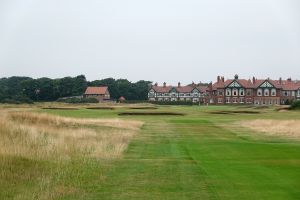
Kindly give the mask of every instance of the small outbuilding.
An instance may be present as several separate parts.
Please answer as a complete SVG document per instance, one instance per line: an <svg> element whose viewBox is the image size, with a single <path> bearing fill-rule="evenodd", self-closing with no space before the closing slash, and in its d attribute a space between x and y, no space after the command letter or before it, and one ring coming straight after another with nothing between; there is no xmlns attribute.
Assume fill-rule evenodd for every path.
<svg viewBox="0 0 300 200"><path fill-rule="evenodd" d="M84 98L95 98L100 102L106 101L110 100L110 94L107 86L102 86L100 87L87 87L87 88L84 94Z"/></svg>
<svg viewBox="0 0 300 200"><path fill-rule="evenodd" d="M119 99L119 101L120 103L124 103L126 101L125 97L121 96Z"/></svg>

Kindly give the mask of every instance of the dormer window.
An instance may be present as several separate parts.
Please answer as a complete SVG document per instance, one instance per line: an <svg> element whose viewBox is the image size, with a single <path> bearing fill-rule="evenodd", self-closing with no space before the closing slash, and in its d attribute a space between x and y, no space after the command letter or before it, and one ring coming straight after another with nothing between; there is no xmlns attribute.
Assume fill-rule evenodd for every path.
<svg viewBox="0 0 300 200"><path fill-rule="evenodd" d="M262 96L262 89L258 89L257 92L257 96Z"/></svg>
<svg viewBox="0 0 300 200"><path fill-rule="evenodd" d="M231 90L230 89L226 89L226 96L231 96Z"/></svg>
<svg viewBox="0 0 300 200"><path fill-rule="evenodd" d="M238 90L237 89L233 89L233 96L237 96L238 94Z"/></svg>
<svg viewBox="0 0 300 200"><path fill-rule="evenodd" d="M269 96L269 89L265 89L264 92L264 96Z"/></svg>

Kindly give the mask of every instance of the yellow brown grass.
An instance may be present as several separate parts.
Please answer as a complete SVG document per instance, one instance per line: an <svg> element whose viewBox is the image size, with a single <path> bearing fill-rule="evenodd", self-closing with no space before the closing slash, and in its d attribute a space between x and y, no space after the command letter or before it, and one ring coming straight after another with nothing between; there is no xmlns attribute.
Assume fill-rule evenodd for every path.
<svg viewBox="0 0 300 200"><path fill-rule="evenodd" d="M8 112L0 116L0 154L5 155L21 156L26 158L43 159L51 158L52 159L65 159L73 156L82 155L103 158L112 158L119 157L126 148L130 140L142 125L140 121L134 121L115 119L78 119L56 116L48 114L25 112Z"/></svg>
<svg viewBox="0 0 300 200"><path fill-rule="evenodd" d="M266 133L270 135L294 138L300 139L300 120L269 120L257 119L259 120L245 121L240 122L241 126L249 128L253 130Z"/></svg>

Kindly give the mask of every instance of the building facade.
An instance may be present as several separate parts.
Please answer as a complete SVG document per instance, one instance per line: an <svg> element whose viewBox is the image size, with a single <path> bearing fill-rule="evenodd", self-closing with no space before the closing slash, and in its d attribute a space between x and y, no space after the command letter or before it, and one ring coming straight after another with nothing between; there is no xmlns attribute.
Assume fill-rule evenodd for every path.
<svg viewBox="0 0 300 200"><path fill-rule="evenodd" d="M291 101L300 100L300 81L294 81L290 78L286 80L278 79L280 80L262 79L257 79L254 77L252 79L240 79L236 74L233 79L229 79L225 80L224 77L218 76L216 82L208 84L208 86L197 86L193 84L185 86L181 86L179 82L177 87L171 86L167 86L165 82L162 87L156 84L150 87L148 94L149 101L187 101L198 102L204 104L227 105L227 104L238 105L277 105L290 103Z"/></svg>
<svg viewBox="0 0 300 200"><path fill-rule="evenodd" d="M85 98L96 98L99 102L108 101L110 100L110 94L107 86L103 86L101 87L87 87L87 88L83 96Z"/></svg>
<svg viewBox="0 0 300 200"><path fill-rule="evenodd" d="M243 104L266 105L275 105L286 104L297 99L300 99L300 81L294 81L291 79L284 80L280 79L279 80L263 79L256 79L254 76L252 80L240 79L237 74L233 79L224 80L224 77L217 76L217 82L209 84L207 91L208 100L207 101L211 104Z"/></svg>
<svg viewBox="0 0 300 200"><path fill-rule="evenodd" d="M167 86L166 83L163 83L163 86L158 86L157 82L156 84L151 86L148 93L148 97L149 101L177 101L192 102L197 103L197 102L201 103L205 103L205 97L207 86L198 86L194 84L183 86L182 87L180 83L179 82L177 86Z"/></svg>

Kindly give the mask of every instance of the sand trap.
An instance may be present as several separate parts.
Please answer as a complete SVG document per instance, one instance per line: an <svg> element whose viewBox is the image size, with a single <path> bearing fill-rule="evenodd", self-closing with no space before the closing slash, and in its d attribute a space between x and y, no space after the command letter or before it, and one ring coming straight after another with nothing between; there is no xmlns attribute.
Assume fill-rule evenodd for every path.
<svg viewBox="0 0 300 200"><path fill-rule="evenodd" d="M185 115L183 113L179 113L165 112L124 112L117 114L121 116L124 115L139 115L148 116L146 115L151 116L181 116Z"/></svg>
<svg viewBox="0 0 300 200"><path fill-rule="evenodd" d="M259 111L243 110L232 111L228 110L230 111L212 111L208 113L213 114L260 114L260 113Z"/></svg>
<svg viewBox="0 0 300 200"><path fill-rule="evenodd" d="M300 120L266 120L258 119L260 120L244 121L240 122L240 125L251 129L257 131L266 133L270 135L282 136L292 138L296 138L300 139Z"/></svg>

